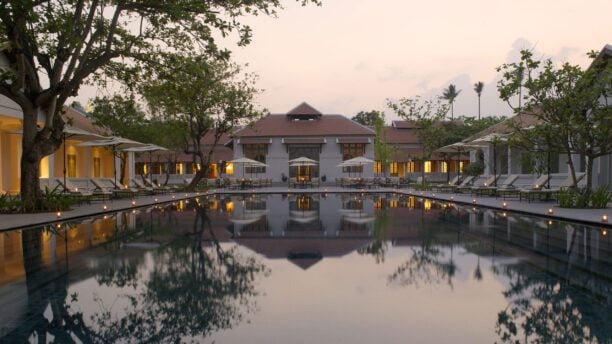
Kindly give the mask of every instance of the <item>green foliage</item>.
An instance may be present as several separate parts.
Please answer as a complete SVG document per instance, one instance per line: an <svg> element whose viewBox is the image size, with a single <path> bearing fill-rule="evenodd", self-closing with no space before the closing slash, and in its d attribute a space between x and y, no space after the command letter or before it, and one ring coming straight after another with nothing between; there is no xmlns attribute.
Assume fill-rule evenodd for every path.
<svg viewBox="0 0 612 344"><path fill-rule="evenodd" d="M514 130L513 139L514 144L530 149L537 146L543 146L550 150L565 153L570 161L571 174L576 175L569 155L578 153L587 157L586 176L586 187L590 190L592 183L592 161L598 157L612 153L612 110L609 96L612 92L612 65L609 58L597 58L586 71L579 66L565 63L557 67L550 59L542 61L534 60L532 51L522 50L520 61L502 65L496 69L503 74L498 86L501 98L511 104L511 100L518 98L519 106L515 110L519 112L526 111L536 117L538 123L527 128L521 121L510 122ZM525 108L520 104L525 101Z"/></svg>
<svg viewBox="0 0 612 344"><path fill-rule="evenodd" d="M607 208L608 204L612 201L612 194L608 192L606 185L592 190L589 190L585 188L581 189L571 189L561 190L558 195L559 206L563 208L594 208L598 209Z"/></svg>
<svg viewBox="0 0 612 344"><path fill-rule="evenodd" d="M442 103L440 99L430 100L422 100L419 95L413 98L401 98L398 102L387 99L387 106L396 113L398 117L415 122L417 128L417 133L420 142L423 148L423 154L417 159L426 160L431 156L434 150L444 145L446 137L445 127L437 124L442 122L448 109L447 105Z"/></svg>
<svg viewBox="0 0 612 344"><path fill-rule="evenodd" d="M386 175L388 165L391 161L392 149L386 142L387 141L386 134L384 127L384 121L382 118L378 118L375 123L375 129L376 135L374 144L374 148L376 160L380 162L382 166L384 174Z"/></svg>
<svg viewBox="0 0 612 344"><path fill-rule="evenodd" d="M18 212L21 204L21 200L18 196L14 196L7 193L0 195L0 213L13 213Z"/></svg>
<svg viewBox="0 0 612 344"><path fill-rule="evenodd" d="M360 111L353 117L351 119L363 125L370 126L375 126L379 120L382 120L384 125L385 116L384 112L376 110L372 110L370 111Z"/></svg>
<svg viewBox="0 0 612 344"><path fill-rule="evenodd" d="M478 176L482 174L484 172L485 168L484 164L477 162L473 162L471 163L470 163L466 166L464 166L463 171L464 174L470 176Z"/></svg>
<svg viewBox="0 0 612 344"><path fill-rule="evenodd" d="M24 203L19 196L15 196L8 194L4 194L0 195L0 213L6 213L33 212L47 212L63 210L69 210L71 206L76 202L70 195L63 194L57 187L53 189L45 188L42 198L37 199L35 203L26 207Z"/></svg>
<svg viewBox="0 0 612 344"><path fill-rule="evenodd" d="M608 186L602 186L594 189L591 193L590 198L591 206L594 208L607 208L608 204L612 202L612 193L608 192Z"/></svg>
<svg viewBox="0 0 612 344"><path fill-rule="evenodd" d="M447 88L443 91L443 95L441 97L442 99L447 100L450 105L451 115L451 121L454 117L454 102L456 98L457 98L461 91L462 90L457 90L455 85L453 84L449 84L448 88Z"/></svg>

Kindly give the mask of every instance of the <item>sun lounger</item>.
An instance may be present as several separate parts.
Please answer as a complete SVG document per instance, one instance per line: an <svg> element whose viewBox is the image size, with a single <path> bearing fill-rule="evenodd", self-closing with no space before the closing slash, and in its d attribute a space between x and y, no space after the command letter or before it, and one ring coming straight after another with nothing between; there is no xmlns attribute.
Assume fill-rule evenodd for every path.
<svg viewBox="0 0 612 344"><path fill-rule="evenodd" d="M518 175L510 175L500 184L494 187L495 179L492 183L488 183L489 179L483 186L475 187L471 190L472 194L481 195L496 195L498 190L506 190L512 188L514 183L518 179Z"/></svg>
<svg viewBox="0 0 612 344"><path fill-rule="evenodd" d="M482 177L468 176L463 181L459 186L451 186L452 191L461 193L465 191L471 190L472 186Z"/></svg>
<svg viewBox="0 0 612 344"><path fill-rule="evenodd" d="M535 199L549 199L558 194L561 190L565 190L569 188L575 187L573 179L571 175L568 175L566 179L562 181L559 185L550 188L530 189L524 189L520 191L519 196L520 202L524 197L530 202ZM576 182L580 182L585 175L584 173L576 173ZM548 182L548 179L544 182L544 183Z"/></svg>
<svg viewBox="0 0 612 344"><path fill-rule="evenodd" d="M92 184L96 186L96 190L113 193L112 194L117 197L133 197L138 192L134 190L129 188L122 188L114 183L114 181L106 178L92 178L91 180Z"/></svg>
<svg viewBox="0 0 612 344"><path fill-rule="evenodd" d="M431 189L435 191L439 191L452 190L453 185L454 186L458 186L460 184L461 180L460 176L458 175L457 175L447 183L437 184L435 184L431 185Z"/></svg>
<svg viewBox="0 0 612 344"><path fill-rule="evenodd" d="M95 190L95 186L91 185L89 180L65 179L65 185L63 179L56 178L57 182L64 191L80 200L84 200L88 202L94 199L103 199L101 200L111 199L112 193L108 192Z"/></svg>
<svg viewBox="0 0 612 344"><path fill-rule="evenodd" d="M498 191L498 195L503 196L504 200L505 198L511 196L517 196L521 197L521 193L534 191L541 190L548 180L549 179L548 175L542 175L535 179L529 187L525 188L512 188Z"/></svg>

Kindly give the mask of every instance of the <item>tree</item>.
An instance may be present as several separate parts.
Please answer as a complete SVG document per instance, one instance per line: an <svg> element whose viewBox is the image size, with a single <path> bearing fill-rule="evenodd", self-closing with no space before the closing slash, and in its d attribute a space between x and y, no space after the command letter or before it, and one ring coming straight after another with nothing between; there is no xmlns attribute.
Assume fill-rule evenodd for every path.
<svg viewBox="0 0 612 344"><path fill-rule="evenodd" d="M21 170L21 197L26 209L33 207L36 199L42 197L39 185L40 160L58 149L62 142L64 121L61 117L62 109L68 98L77 95L80 87L86 80L104 85L109 78L136 85L137 79L163 63L164 51L180 55L206 54L222 58L230 56L227 50L218 48L215 37L237 32L240 45L249 44L252 30L238 20L242 15L275 15L281 0L225 1L168 0L163 2L124 0L106 2L77 0L73 1L53 0L30 1L18 0L2 1L0 12L0 43L9 67L0 68L0 93L18 104L23 113L23 124ZM38 114L43 114L46 118L41 130L37 127ZM319 0L298 0L304 5L310 2L319 4Z"/></svg>
<svg viewBox="0 0 612 344"><path fill-rule="evenodd" d="M442 98L448 101L450 106L451 114L451 122L454 118L454 102L456 98L457 98L461 91L462 90L457 90L455 85L453 84L449 84L448 88L444 89L443 93Z"/></svg>
<svg viewBox="0 0 612 344"><path fill-rule="evenodd" d="M383 118L378 118L375 123L375 132L376 134L374 144L374 148L376 159L381 165L384 174L386 178L386 175L388 166L391 161L392 149L387 143L387 138Z"/></svg>
<svg viewBox="0 0 612 344"><path fill-rule="evenodd" d="M182 67L163 69L159 70L153 78L143 86L143 93L152 108L159 118L179 121L188 129L183 133L186 144L184 148L186 153L192 154L194 163L199 163L202 168L197 172L186 190L193 190L201 179L206 177L214 148L223 134L228 133L236 126L245 124L259 117L262 113L253 106L254 98L259 91L254 85L256 79L253 74L243 74L239 66L227 61L211 61L201 56L194 58L181 58L174 64ZM209 133L213 136L213 142L205 151L201 144L204 136Z"/></svg>
<svg viewBox="0 0 612 344"><path fill-rule="evenodd" d="M557 66L549 59L542 61L534 60L532 52L523 49L520 63L503 64L498 70L503 71L503 76L499 83L498 88L503 99L508 101L510 97L520 95L526 100L526 110L536 117L537 125L526 128L515 121L513 141L530 147L545 146L547 151L562 152L566 155L571 174L576 186L576 174L572 154L579 154L586 158L586 190L590 192L592 185L593 162L596 158L612 153L612 109L609 98L612 93L612 66L609 55L601 54L586 71L579 66L567 63ZM523 73L527 74L527 80L523 82ZM526 95L521 95L523 86L526 91ZM589 53L592 58L596 57L597 53Z"/></svg>
<svg viewBox="0 0 612 344"><path fill-rule="evenodd" d="M416 122L417 132L422 149L422 155L416 158L422 162L428 160L432 155L435 149L442 147L446 143L447 136L445 133L445 126L441 125L449 108L446 105L441 103L440 98L433 100L421 100L420 95L413 98L401 98L398 102L387 99L387 105L398 117ZM424 168L421 168L423 180L425 181Z"/></svg>
<svg viewBox="0 0 612 344"><path fill-rule="evenodd" d="M478 98L478 118L480 121L481 117L481 95L483 91L484 85L485 84L481 81L480 81L474 84L474 90L477 94Z"/></svg>
<svg viewBox="0 0 612 344"><path fill-rule="evenodd" d="M382 120L384 125L385 116L384 112L376 110L372 110L370 111L360 111L353 117L351 119L363 125L370 126L375 126L378 120Z"/></svg>

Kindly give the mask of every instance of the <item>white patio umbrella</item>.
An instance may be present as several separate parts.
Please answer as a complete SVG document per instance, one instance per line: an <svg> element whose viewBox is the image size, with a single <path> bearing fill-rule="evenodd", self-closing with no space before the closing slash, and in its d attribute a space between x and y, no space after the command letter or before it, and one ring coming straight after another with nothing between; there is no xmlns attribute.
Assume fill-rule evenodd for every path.
<svg viewBox="0 0 612 344"><path fill-rule="evenodd" d="M338 165L338 167L346 167L357 166L361 166L374 163L374 160L369 159L362 156L361 157L357 157L350 159L349 159Z"/></svg>
<svg viewBox="0 0 612 344"><path fill-rule="evenodd" d="M318 164L317 160L311 159L304 156L289 160L289 167L297 167L298 169L298 176L300 167L307 166L317 166ZM310 168L309 170L309 175L310 173ZM311 177L310 174L309 177Z"/></svg>
<svg viewBox="0 0 612 344"><path fill-rule="evenodd" d="M459 169L459 165L460 157L461 153L467 151L471 149L475 149L476 147L460 141L437 149L436 152L443 153L458 153L457 158L457 175L458 177L460 173Z"/></svg>
<svg viewBox="0 0 612 344"><path fill-rule="evenodd" d="M490 144L493 145L493 175L497 177L496 160L496 146L501 143L508 141L508 134L492 133L482 137L469 142L469 146L484 147L488 147ZM497 179L494 180L494 187L497 183Z"/></svg>
<svg viewBox="0 0 612 344"><path fill-rule="evenodd" d="M138 147L134 147L125 149L123 150L129 152L143 153L148 152L149 154L149 168L152 172L151 166L152 168L152 154L153 152L162 151L166 151L169 149L153 144L149 144L147 145Z"/></svg>
<svg viewBox="0 0 612 344"><path fill-rule="evenodd" d="M98 147L111 147L114 156L116 156L116 151L120 150L124 150L130 148L141 147L146 146L146 144L120 137L112 137L108 139L90 141L77 144L77 146ZM116 159L113 159L114 175L114 180L115 188L117 188L116 177Z"/></svg>
<svg viewBox="0 0 612 344"><path fill-rule="evenodd" d="M106 139L106 137L101 135L90 132L85 130L70 126L65 124L63 132L63 139L64 143L63 148L63 156L64 154L63 163L63 185L66 186L66 175L67 171L66 162L67 158L66 149L66 140L69 139L84 141ZM67 191L65 187L63 191Z"/></svg>
<svg viewBox="0 0 612 344"><path fill-rule="evenodd" d="M243 179L245 174L245 169L244 171L245 166L259 166L266 165L258 161L244 157L243 157L228 161L229 163L238 164L242 164L243 168Z"/></svg>

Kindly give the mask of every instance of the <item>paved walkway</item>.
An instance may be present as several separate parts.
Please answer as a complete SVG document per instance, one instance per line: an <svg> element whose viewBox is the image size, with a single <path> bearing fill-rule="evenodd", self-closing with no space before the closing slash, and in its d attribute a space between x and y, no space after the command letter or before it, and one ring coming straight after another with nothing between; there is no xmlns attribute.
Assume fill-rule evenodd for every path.
<svg viewBox="0 0 612 344"><path fill-rule="evenodd" d="M603 227L612 227L612 209L570 209L560 208L553 202L543 202L537 201L529 203L525 201L521 202L517 199L507 200L486 196L480 196L474 197L468 194L441 193L429 191L422 192L409 189L382 188L368 189L343 188L332 186L324 186L317 188L298 189L276 186L263 188L240 190L233 190L221 189L198 193L178 193L163 195L137 197L133 205L131 199L127 199L93 203L76 206L70 211L62 212L59 219L55 213L19 214L8 214L0 215L0 231L35 226L61 220L75 219L123 210L192 198L208 194L238 194L271 193L352 193L360 192L373 193L394 193L406 195L412 195L445 201L499 209L504 209L503 203L506 203L505 210L509 212L518 212L565 220L584 222ZM604 214L611 218L606 222L601 221ZM552 208L552 214L548 213Z"/></svg>

